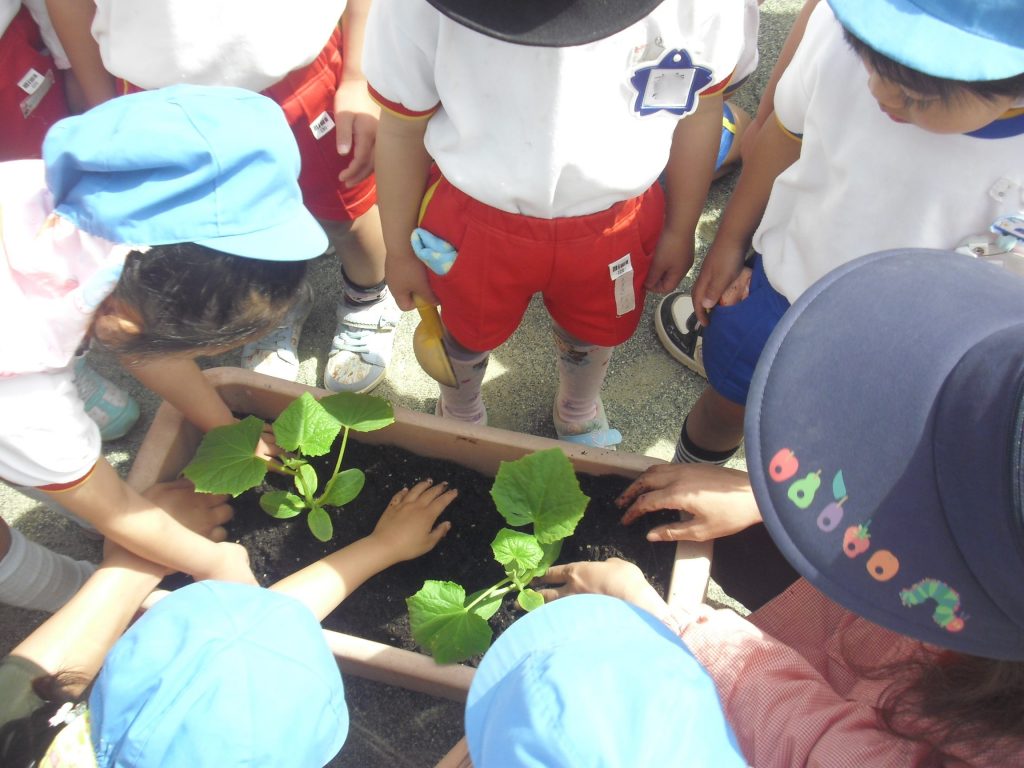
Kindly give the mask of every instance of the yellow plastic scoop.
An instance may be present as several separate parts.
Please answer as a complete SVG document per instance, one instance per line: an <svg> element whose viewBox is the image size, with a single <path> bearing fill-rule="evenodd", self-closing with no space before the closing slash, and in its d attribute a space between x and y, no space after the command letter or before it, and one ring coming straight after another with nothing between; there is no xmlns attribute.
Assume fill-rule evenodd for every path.
<svg viewBox="0 0 1024 768"><path fill-rule="evenodd" d="M413 348L416 358L423 369L428 375L442 385L454 388L459 386L442 339L443 332L437 307L425 301L418 296L414 296L415 304L420 316L420 322L415 329L413 339Z"/></svg>

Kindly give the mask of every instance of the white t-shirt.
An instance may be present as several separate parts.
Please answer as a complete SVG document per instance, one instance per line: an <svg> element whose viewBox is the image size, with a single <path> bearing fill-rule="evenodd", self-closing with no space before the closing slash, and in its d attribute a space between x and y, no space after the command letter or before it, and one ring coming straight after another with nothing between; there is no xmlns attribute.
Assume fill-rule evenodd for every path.
<svg viewBox="0 0 1024 768"><path fill-rule="evenodd" d="M998 217L1018 212L1024 205L1024 116L1011 116L1005 126L1019 122L1018 134L1003 138L934 134L909 124L896 123L883 113L868 90L866 70L843 38L842 29L824 2L813 13L798 51L779 83L775 98L776 117L786 130L802 137L801 158L776 179L764 216L753 240L753 248L762 254L765 272L772 286L792 302L815 281L843 263L872 252L901 247L954 249L964 238L986 232Z"/></svg>
<svg viewBox="0 0 1024 768"><path fill-rule="evenodd" d="M271 0L97 0L92 33L98 43L105 68L114 75L147 90L179 83L234 86L261 91L282 79L288 72L311 63L326 44L346 7L346 0L304 0L296 4Z"/></svg>
<svg viewBox="0 0 1024 768"><path fill-rule="evenodd" d="M70 64L54 30L44 0L0 0L0 36L6 31L22 5L26 6L39 29L44 42L59 69L70 69Z"/></svg>
<svg viewBox="0 0 1024 768"><path fill-rule="evenodd" d="M605 40L564 49L515 45L479 34L445 17L423 0L374 0L367 28L362 65L371 87L384 106L406 116L430 116L424 144L446 178L462 192L500 210L548 219L594 213L642 193L654 183L667 163L673 131L682 113L695 110L700 94L724 89L744 52L745 0L666 0L646 18Z"/></svg>
<svg viewBox="0 0 1024 768"><path fill-rule="evenodd" d="M86 413L74 383L72 366L75 353L87 335L96 308L114 288L130 246L111 243L78 230L70 221L53 214L52 198L45 184L44 165L40 159L0 163L0 426L0 478L19 485L34 486L74 482L88 473L101 453L99 429Z"/></svg>

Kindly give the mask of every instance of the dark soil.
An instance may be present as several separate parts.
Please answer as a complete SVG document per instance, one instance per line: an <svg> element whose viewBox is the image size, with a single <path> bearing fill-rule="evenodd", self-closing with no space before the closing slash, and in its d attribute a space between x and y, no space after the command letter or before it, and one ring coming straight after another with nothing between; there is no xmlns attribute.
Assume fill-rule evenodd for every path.
<svg viewBox="0 0 1024 768"><path fill-rule="evenodd" d="M393 567L370 579L323 622L326 627L410 650L419 650L410 636L405 599L419 590L426 578L459 582L469 593L493 584L505 576L502 567L494 561L489 543L505 524L488 493L494 479L450 462L424 458L393 446L375 446L349 441L343 466L363 468L367 483L357 499L332 515L336 535L327 545L316 540L308 529L304 515L285 521L274 520L258 507L258 496L271 485L242 495L233 502L237 513L229 528L229 537L247 547L256 577L265 586L371 532L380 514L395 492L424 478L448 481L460 494L442 517L454 525L433 551L422 557ZM329 768L348 766L364 768L427 768L434 765L463 734L462 704L347 675L345 684L350 723L347 741ZM560 561L601 560L616 556L635 562L663 595L667 590L674 554L674 544L647 542L643 534L655 525L678 518L673 512L656 513L626 529L618 523L622 513L612 503L629 482L614 476L578 476L583 491L591 500L575 534L564 542ZM491 621L496 636L522 614L512 599L507 598L503 607ZM272 474L267 482L291 491L290 479ZM333 458L324 459L317 470L323 480L333 468Z"/></svg>
<svg viewBox="0 0 1024 768"><path fill-rule="evenodd" d="M415 593L427 579L448 580L461 584L468 594L496 583L505 576L502 567L494 561L490 544L497 532L506 525L489 496L493 478L446 461L425 458L392 446L375 446L349 441L343 466L363 468L367 484L357 499L333 515L335 536L327 545L316 540L307 527L305 515L282 521L271 518L258 507L258 495L267 488L253 490L233 501L237 513L229 528L229 537L248 548L255 577L265 586L371 532L380 514L395 492L424 478L447 480L460 494L441 518L453 521L452 528L433 551L420 558L393 567L369 580L324 621L325 627L411 650L419 650L410 636L405 599ZM629 482L623 478L611 476L579 476L581 488L591 500L575 534L564 542L560 562L621 557L637 564L661 593L666 594L673 560L674 544L647 542L643 534L653 526L677 518L669 512L652 515L627 528L618 523L621 513L612 503ZM523 613L510 598L491 621L497 635ZM286 489L290 479L274 475L268 481ZM334 465L331 457L318 470L325 479Z"/></svg>

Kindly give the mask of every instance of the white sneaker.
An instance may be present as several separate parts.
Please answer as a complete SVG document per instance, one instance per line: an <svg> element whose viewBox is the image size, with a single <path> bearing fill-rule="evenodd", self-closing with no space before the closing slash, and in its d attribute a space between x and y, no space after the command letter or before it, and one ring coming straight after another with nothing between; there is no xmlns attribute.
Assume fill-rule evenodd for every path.
<svg viewBox="0 0 1024 768"><path fill-rule="evenodd" d="M84 355L76 358L74 362L74 379L79 396L90 419L96 423L99 428L102 441L118 439L128 433L138 420L140 413L139 404L122 389L86 364Z"/></svg>
<svg viewBox="0 0 1024 768"><path fill-rule="evenodd" d="M254 342L247 343L242 349L241 364L243 368L290 381L296 381L299 373L299 362L297 349L303 326L312 309L314 299L312 286L308 282L303 284L297 301L289 311L280 325L268 334Z"/></svg>
<svg viewBox="0 0 1024 768"><path fill-rule="evenodd" d="M352 305L345 296L337 309L338 324L330 353L325 367L324 387L332 391L362 393L370 391L382 382L392 355L396 329L402 314L388 290L380 299L372 304Z"/></svg>

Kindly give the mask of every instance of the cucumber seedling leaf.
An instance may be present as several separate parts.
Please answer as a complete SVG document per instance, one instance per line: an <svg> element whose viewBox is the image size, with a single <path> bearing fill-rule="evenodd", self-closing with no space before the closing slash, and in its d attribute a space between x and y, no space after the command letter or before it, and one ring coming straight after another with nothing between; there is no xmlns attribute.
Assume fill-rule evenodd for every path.
<svg viewBox="0 0 1024 768"><path fill-rule="evenodd" d="M324 493L320 500L321 504L329 506L342 506L353 500L363 489L365 482L365 475L361 469L351 468L342 471L329 481Z"/></svg>
<svg viewBox="0 0 1024 768"><path fill-rule="evenodd" d="M359 432L373 431L386 427L394 422L394 413L392 405L385 398L347 392L341 392L322 398L319 402L326 411L343 426Z"/></svg>
<svg viewBox="0 0 1024 768"><path fill-rule="evenodd" d="M328 512L318 505L314 505L310 510L307 518L307 522L310 530L316 538L322 542L328 542L333 536L333 524Z"/></svg>
<svg viewBox="0 0 1024 768"><path fill-rule="evenodd" d="M498 510L511 526L521 526L533 523L536 539L542 543L548 543L570 536L584 513L589 499L581 490L571 463L560 448L553 448L527 455L513 462L501 462L491 493Z"/></svg>
<svg viewBox="0 0 1024 768"><path fill-rule="evenodd" d="M465 606L466 596L463 588L451 582L428 580L416 594L406 600L410 615L410 625L413 637L419 645L427 649L439 664L453 663L465 660L484 652L490 644L493 633L487 621L475 613L469 612Z"/></svg>
<svg viewBox="0 0 1024 768"><path fill-rule="evenodd" d="M277 519L287 519L297 516L306 509L303 499L292 493L284 491L273 491L263 494L258 501L261 509L271 516Z"/></svg>
<svg viewBox="0 0 1024 768"><path fill-rule="evenodd" d="M341 429L341 423L309 393L305 392L286 407L273 423L273 431L278 445L288 451L298 451L307 456L320 456L326 454L331 448Z"/></svg>
<svg viewBox="0 0 1024 768"><path fill-rule="evenodd" d="M206 433L192 461L184 468L183 473L200 492L237 495L263 482L268 466L266 460L255 455L255 450L263 429L263 421L254 416L250 416L237 423L215 428Z"/></svg>

